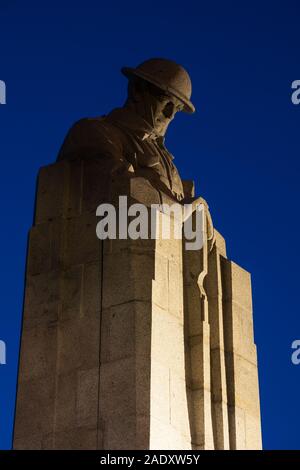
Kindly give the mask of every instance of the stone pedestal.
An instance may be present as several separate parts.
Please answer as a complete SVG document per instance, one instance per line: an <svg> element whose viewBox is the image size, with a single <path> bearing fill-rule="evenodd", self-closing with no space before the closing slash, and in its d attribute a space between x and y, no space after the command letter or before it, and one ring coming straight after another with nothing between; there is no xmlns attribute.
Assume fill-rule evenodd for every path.
<svg viewBox="0 0 300 470"><path fill-rule="evenodd" d="M30 230L14 436L14 449L229 449L261 448L256 356L252 328L251 286L249 274L226 258L224 239L217 233L217 242L209 253L207 246L199 251L186 251L182 241L174 238L165 239L131 240L121 239L100 241L96 236L96 207L103 202L116 202L119 194L128 195L129 203L140 202L144 204L173 202L152 187L144 178L112 179L104 163L95 159L57 163L41 169L39 174L34 225ZM158 219L170 216L157 212Z"/></svg>
<svg viewBox="0 0 300 470"><path fill-rule="evenodd" d="M253 337L251 282L249 273L234 263L227 259L225 242L222 236L215 230L216 241L207 256L202 252L190 251L184 253L184 296L187 366L187 386L190 408L191 441L193 449L229 449L233 450L262 449L256 349Z"/></svg>

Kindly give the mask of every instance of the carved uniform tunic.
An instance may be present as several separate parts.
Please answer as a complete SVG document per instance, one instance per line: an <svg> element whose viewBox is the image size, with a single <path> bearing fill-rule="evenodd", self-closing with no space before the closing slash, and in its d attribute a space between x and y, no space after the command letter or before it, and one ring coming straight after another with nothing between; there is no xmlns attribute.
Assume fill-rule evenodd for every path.
<svg viewBox="0 0 300 470"><path fill-rule="evenodd" d="M88 118L78 121L70 130L66 137L58 156L58 160L80 158L112 158L117 167L127 169L131 164L136 175L145 177L157 188L169 193L178 200L182 200L184 196L182 182L176 167L173 162L173 156L169 153L164 144L164 139L153 135L153 131L147 123L133 111L127 108L117 108L106 116L95 118Z"/></svg>

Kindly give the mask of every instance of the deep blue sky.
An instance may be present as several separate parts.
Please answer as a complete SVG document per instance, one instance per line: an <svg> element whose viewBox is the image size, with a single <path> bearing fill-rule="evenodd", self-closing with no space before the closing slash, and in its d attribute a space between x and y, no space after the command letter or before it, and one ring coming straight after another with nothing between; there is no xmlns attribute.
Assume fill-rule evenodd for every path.
<svg viewBox="0 0 300 470"><path fill-rule="evenodd" d="M299 421L300 417L300 367L291 363L291 342L300 338L299 291L299 244L300 236L299 207L300 107L291 103L291 82L300 78L300 4L296 1L213 1L114 1L110 4L99 0L63 1L0 0L0 78L7 84L7 105L0 106L1 206L0 258L1 309L0 338L7 343L7 365L0 365L0 449L10 448L14 406L27 234L32 222L36 177L39 167L53 162L68 126L81 117L100 115L123 103L126 92L126 79L118 72L122 65L134 66L150 57L167 57L182 63L190 72L193 83L193 100L198 111L193 115L181 114L172 125L167 137L167 144L183 177L196 180L198 194L206 198L210 205L215 225L226 238L229 257L252 273L256 343L258 347L263 439L265 449L300 449Z"/></svg>

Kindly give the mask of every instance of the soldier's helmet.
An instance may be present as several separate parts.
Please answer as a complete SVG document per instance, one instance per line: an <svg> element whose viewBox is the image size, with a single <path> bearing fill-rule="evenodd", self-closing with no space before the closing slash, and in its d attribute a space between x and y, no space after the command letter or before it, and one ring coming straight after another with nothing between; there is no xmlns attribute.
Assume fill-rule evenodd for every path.
<svg viewBox="0 0 300 470"><path fill-rule="evenodd" d="M125 67L121 69L122 73L128 78L133 77L138 77L154 85L162 90L166 93L174 96L182 102L184 106L183 111L190 113L195 112L195 108L190 100L191 96L192 88L191 80L186 70L180 65L173 61L159 58L153 58L142 63L135 68Z"/></svg>

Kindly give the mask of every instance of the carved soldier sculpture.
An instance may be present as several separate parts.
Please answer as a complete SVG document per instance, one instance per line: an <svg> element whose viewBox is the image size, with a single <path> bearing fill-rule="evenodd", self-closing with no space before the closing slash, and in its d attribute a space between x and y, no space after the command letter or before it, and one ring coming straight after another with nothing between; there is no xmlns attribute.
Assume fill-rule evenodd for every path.
<svg viewBox="0 0 300 470"><path fill-rule="evenodd" d="M202 198L195 198L193 184L182 180L163 141L169 124L179 110L192 113L196 110L191 102L191 81L185 69L171 60L151 59L134 68L122 68L123 74L129 78L128 97L123 107L115 109L106 116L79 120L70 130L59 153L57 163L42 168L39 173L34 224L30 232L27 262L24 308L14 438L14 449L261 449L260 417L256 351L253 337L252 306L250 274L227 258L225 240L212 226L207 205ZM203 248L187 249L184 239L171 236L165 239L158 230L157 237L140 240L123 237L99 240L95 229L98 207L124 194L133 202L147 207L163 203L181 205L192 202L192 208L203 202L207 213L202 226L196 230L203 235ZM161 204L155 214L156 220L166 220L175 225L175 217L165 212ZM195 210L191 216L193 221L199 213Z"/></svg>
<svg viewBox="0 0 300 470"><path fill-rule="evenodd" d="M151 59L144 62L136 68L122 68L123 74L129 78L128 91L128 97L124 107L115 109L106 116L80 120L70 130L59 153L58 160L87 157L105 158L110 160L112 174L128 174L132 173L137 176L142 176L150 181L153 186L173 196L179 201L183 200L184 194L182 182L176 167L173 162L173 157L165 147L164 140L168 126L178 111L192 113L196 110L190 100L191 94L191 80L184 68L172 61L163 59Z"/></svg>

